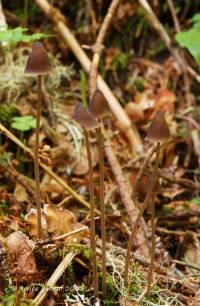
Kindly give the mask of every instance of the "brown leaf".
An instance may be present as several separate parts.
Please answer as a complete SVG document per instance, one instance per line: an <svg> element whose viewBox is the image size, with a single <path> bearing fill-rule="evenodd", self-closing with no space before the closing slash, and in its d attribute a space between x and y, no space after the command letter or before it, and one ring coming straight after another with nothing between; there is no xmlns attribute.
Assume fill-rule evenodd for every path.
<svg viewBox="0 0 200 306"><path fill-rule="evenodd" d="M87 155L85 146L83 146L81 150L81 153L80 158L74 165L73 169L73 173L78 176L81 176L87 174L89 170L88 165ZM91 146L92 164L94 168L97 165L98 161L98 150L96 145L91 145Z"/></svg>
<svg viewBox="0 0 200 306"><path fill-rule="evenodd" d="M42 181L40 185L41 191L49 197L51 201L55 203L60 202L63 198L64 197L65 197L69 194L64 190L62 189L64 188L47 174L44 174Z"/></svg>
<svg viewBox="0 0 200 306"><path fill-rule="evenodd" d="M194 297L192 297L189 299L188 306L196 306L200 305L200 289L198 290L197 291Z"/></svg>
<svg viewBox="0 0 200 306"><path fill-rule="evenodd" d="M190 232L189 232L185 235L183 243L184 247L184 257L186 262L192 264L193 264L198 267L200 264L200 243L198 238L194 233ZM187 268L188 271L189 269L188 273L195 273L196 271L195 269Z"/></svg>
<svg viewBox="0 0 200 306"><path fill-rule="evenodd" d="M174 111L174 105L176 98L175 94L166 88L160 90L156 98L155 107L156 111L162 111L166 113L173 113Z"/></svg>
<svg viewBox="0 0 200 306"><path fill-rule="evenodd" d="M132 102L128 102L125 107L125 110L130 119L134 122L140 121L144 119L144 112L140 105L137 104Z"/></svg>
<svg viewBox="0 0 200 306"><path fill-rule="evenodd" d="M82 224L81 224L77 222L74 214L70 211L66 209L57 207L52 205L45 205L44 207L44 211L46 215L48 227L54 235L55 236L59 236L66 233L70 233L70 232L82 227ZM79 242L83 236L84 235L85 237L85 232L82 232L75 235L69 237L65 239L65 242Z"/></svg>
<svg viewBox="0 0 200 306"><path fill-rule="evenodd" d="M26 235L21 232L15 232L11 234L7 237L6 243L6 247L8 256L8 260L9 270L13 281L20 281L20 283L26 282L27 283L34 281L36 281L36 275L38 272L36 266L35 259L33 254L33 250L35 246L34 242L27 237Z"/></svg>
<svg viewBox="0 0 200 306"><path fill-rule="evenodd" d="M29 201L28 200L28 195L25 188L20 184L18 183L17 182L15 188L14 192L14 196L17 200L17 201L21 202L21 203Z"/></svg>
<svg viewBox="0 0 200 306"><path fill-rule="evenodd" d="M32 208L29 213L25 216L25 220L27 221L28 224L29 234L35 241L37 238L37 212L35 208ZM43 233L44 237L47 237L47 225L46 216L43 211L42 214L42 223Z"/></svg>
<svg viewBox="0 0 200 306"><path fill-rule="evenodd" d="M44 238L48 238L48 233L50 233L55 237L71 232L82 227L83 225L77 222L75 216L72 212L68 210L63 208L59 208L53 205L46 204L45 206L44 204L44 209L42 212L42 218L43 234ZM37 224L36 211L37 210L33 209L26 216L26 221L28 222L29 226L29 233L34 240L37 238ZM84 231L79 233L78 233L66 238L64 242L79 242L82 238L86 236L86 232Z"/></svg>

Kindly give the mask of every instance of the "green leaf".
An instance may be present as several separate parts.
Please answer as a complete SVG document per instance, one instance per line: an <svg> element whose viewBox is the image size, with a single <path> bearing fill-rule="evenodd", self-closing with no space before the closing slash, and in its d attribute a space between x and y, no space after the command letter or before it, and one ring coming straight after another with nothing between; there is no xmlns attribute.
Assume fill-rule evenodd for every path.
<svg viewBox="0 0 200 306"><path fill-rule="evenodd" d="M0 32L0 42L7 42L17 44L15 43L22 42L30 42L36 40L40 40L40 39L49 37L49 35L48 34L40 33L36 33L31 35L26 33L28 30L27 28L17 27L13 29L8 29L4 31Z"/></svg>
<svg viewBox="0 0 200 306"><path fill-rule="evenodd" d="M191 30L183 32L181 32L176 35L176 39L179 44L183 47L188 49L189 51L193 56L198 64L199 66L200 64L200 28L192 28Z"/></svg>
<svg viewBox="0 0 200 306"><path fill-rule="evenodd" d="M200 13L198 13L194 15L193 16L190 20L193 25L193 27L198 28L200 28Z"/></svg>
<svg viewBox="0 0 200 306"><path fill-rule="evenodd" d="M200 197L195 197L197 198L193 198L189 203L194 204L198 206L200 206Z"/></svg>
<svg viewBox="0 0 200 306"><path fill-rule="evenodd" d="M22 122L26 123L33 120L34 119L35 120L33 116L31 115L28 115L24 116L15 116L13 117L13 121L18 122Z"/></svg>
<svg viewBox="0 0 200 306"><path fill-rule="evenodd" d="M35 128L36 126L36 120L33 116L29 115L21 117L13 117L13 120L11 126L12 128L20 131L28 131L32 128Z"/></svg>

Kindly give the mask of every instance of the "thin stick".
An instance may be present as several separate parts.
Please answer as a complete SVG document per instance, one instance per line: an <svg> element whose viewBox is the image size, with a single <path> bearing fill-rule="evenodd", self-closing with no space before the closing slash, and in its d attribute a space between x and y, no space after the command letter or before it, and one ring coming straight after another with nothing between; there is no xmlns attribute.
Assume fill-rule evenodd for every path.
<svg viewBox="0 0 200 306"><path fill-rule="evenodd" d="M96 129L98 141L99 151L100 179L100 201L101 221L101 228L102 248L102 284L103 298L105 298L107 294L106 281L106 223L105 218L106 220L105 214L104 195L104 165L103 146L103 145L102 124L100 127Z"/></svg>
<svg viewBox="0 0 200 306"><path fill-rule="evenodd" d="M92 262L93 272L94 290L94 297L97 298L98 296L98 276L97 269L96 250L96 244L95 225L95 219L94 200L94 185L93 170L91 154L89 139L88 133L85 129L84 131L84 134L85 138L86 146L88 161L89 170L89 174L90 180L89 178L90 202L90 209L91 219L90 224L91 240L91 244Z"/></svg>
<svg viewBox="0 0 200 306"><path fill-rule="evenodd" d="M146 293L148 294L150 290L152 281L153 271L154 267L155 249L155 205L154 207L155 203L154 204L153 199L151 199L150 207L151 211L151 229L152 227L151 236L151 252L150 267L149 269L147 283L148 283Z"/></svg>
<svg viewBox="0 0 200 306"><path fill-rule="evenodd" d="M40 184L39 165L39 143L40 123L41 110L42 96L42 79L41 75L38 75L38 102L37 107L36 126L35 144L34 159L34 166L35 176L36 194L36 198L37 218L37 238L40 239L42 238L42 230L41 211L41 203Z"/></svg>
<svg viewBox="0 0 200 306"><path fill-rule="evenodd" d="M93 57L90 69L89 76L89 91L90 97L92 97L96 87L98 71L99 62L100 58L103 48L103 43L109 27L115 12L119 4L120 0L112 0L107 13L100 28L94 47L93 46L94 52Z"/></svg>
<svg viewBox="0 0 200 306"><path fill-rule="evenodd" d="M151 219L152 235L151 233L152 239L151 258L150 266L148 276L147 294L148 294L151 288L152 279L153 275L154 262L155 254L155 207L152 199L151 208ZM156 151L156 157L154 171L153 173L152 180L154 182L154 186L157 179L158 172L158 168L160 149L160 144L158 141ZM151 196L152 198L152 193Z"/></svg>
<svg viewBox="0 0 200 306"><path fill-rule="evenodd" d="M171 262L176 263L176 264L184 266L189 267L193 269L195 269L199 271L200 271L200 267L197 266L190 263L182 262L184 261L174 260L172 258Z"/></svg>
<svg viewBox="0 0 200 306"><path fill-rule="evenodd" d="M44 245L48 244L52 244L56 241L62 240L67 238L68 237L75 235L83 231L85 231L89 228L87 226L83 226L83 227L62 235L54 237L50 239L42 240L37 241L37 245L43 246Z"/></svg>
<svg viewBox="0 0 200 306"><path fill-rule="evenodd" d="M160 145L160 143L157 143L157 148L156 155L155 166L150 185L147 191L147 193L144 201L137 217L134 224L131 235L129 239L125 261L124 280L125 286L129 285L128 284L128 273L130 262L130 258L131 252L136 235L138 227L140 220L149 201L151 197L153 191L157 176L157 172L159 159Z"/></svg>

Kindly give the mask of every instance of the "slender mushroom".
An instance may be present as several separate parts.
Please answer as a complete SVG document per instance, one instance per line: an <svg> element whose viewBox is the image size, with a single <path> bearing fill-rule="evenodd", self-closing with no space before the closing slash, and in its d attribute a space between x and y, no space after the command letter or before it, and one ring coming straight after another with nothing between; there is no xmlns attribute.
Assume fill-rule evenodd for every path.
<svg viewBox="0 0 200 306"><path fill-rule="evenodd" d="M154 169L151 180L152 180L153 187L153 189L155 185L158 178L158 168L159 160L160 148L160 144L166 142L170 141L171 137L170 133L169 128L163 114L161 112L157 112L149 128L147 133L146 140L147 140L153 143L156 143L156 157L155 162ZM152 279L153 275L153 269L155 253L155 206L153 202L154 201L151 201L152 194L151 193L149 200L152 203L148 206L150 207L151 215L152 238L151 257L150 266L148 274L147 294L148 294L151 288Z"/></svg>
<svg viewBox="0 0 200 306"><path fill-rule="evenodd" d="M100 90L96 89L94 93L89 106L89 110L96 119L98 119L101 124L96 129L99 151L100 176L100 199L101 221L101 227L102 249L102 286L103 296L105 299L107 294L106 283L106 225L105 216L104 193L104 163L103 150L103 146L102 119L107 116L110 115L110 109L105 98Z"/></svg>
<svg viewBox="0 0 200 306"><path fill-rule="evenodd" d="M33 46L32 50L28 58L25 69L26 74L32 75L37 77L37 83L38 101L37 105L36 128L35 145L34 160L35 181L36 187L36 196L37 218L37 228L38 232L37 235L38 239L42 239L42 233L41 210L41 203L40 186L39 163L39 140L40 124L40 120L42 104L42 76L49 74L51 70L51 64L48 56L41 42L36 42Z"/></svg>
<svg viewBox="0 0 200 306"><path fill-rule="evenodd" d="M74 120L83 128L86 145L87 155L88 159L89 173L90 178L89 182L90 198L90 208L91 220L90 224L91 240L92 264L93 268L94 292L94 295L96 299L98 296L98 278L97 269L96 248L95 226L95 218L94 197L94 184L93 171L91 153L90 145L89 140L89 130L93 130L99 127L100 125L90 112L88 112L86 108L80 103L78 103L72 116L73 121Z"/></svg>
<svg viewBox="0 0 200 306"><path fill-rule="evenodd" d="M155 164L153 172L150 183L148 187L146 196L142 205L139 212L133 227L131 235L129 239L125 261L124 280L125 285L128 286L128 273L130 262L131 252L137 231L140 220L144 212L146 207L151 207L151 211L152 217L151 216L152 228L152 241L151 260L150 269L148 277L148 282L147 293L150 289L153 270L153 265L155 249L155 228L153 219L154 215L154 206L149 204L151 200L152 194L156 185L157 179L157 175L159 159L160 147L160 143L166 142L171 139L169 129L164 117L162 113L157 112L149 128L146 139L157 144L156 149L156 155Z"/></svg>

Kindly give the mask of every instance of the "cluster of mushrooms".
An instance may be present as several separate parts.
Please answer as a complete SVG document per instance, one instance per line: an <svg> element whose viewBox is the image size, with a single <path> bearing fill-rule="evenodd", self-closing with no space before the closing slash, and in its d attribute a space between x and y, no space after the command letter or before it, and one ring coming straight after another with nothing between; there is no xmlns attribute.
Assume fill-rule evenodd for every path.
<svg viewBox="0 0 200 306"><path fill-rule="evenodd" d="M99 162L100 205L101 217L102 260L102 295L105 299L107 294L106 285L106 221L104 201L104 169L103 146L104 137L102 132L103 122L103 118L110 114L110 110L106 100L100 90L96 89L90 102L89 110L84 107L82 103L78 103L73 114L72 119L76 121L83 129L85 139L89 169L90 181L89 189L90 193L90 213L91 219L90 224L91 246L91 251L93 274L94 296L96 299L99 295L98 290L98 274L96 248L95 217L94 188L93 169L92 164L90 144L89 138L91 130L96 132L97 142L98 140ZM131 252L141 218L146 208L151 216L152 239L150 268L149 269L147 282L148 282L146 292L149 293L151 287L153 272L155 249L155 206L153 200L153 195L158 179L158 171L160 147L162 143L168 142L171 138L168 126L162 113L157 112L148 130L146 139L156 144L156 155L154 168L147 191L145 199L140 209L134 225L129 239L125 261L124 280L126 286L128 287L128 274L130 266ZM36 196L37 222L37 238L42 240L43 234L41 216L40 176L39 173L39 143L40 121L42 105L42 76L49 74L52 69L50 61L42 43L35 42L26 64L25 73L37 77L37 83L38 101L37 106L36 129L34 157L34 168L35 174Z"/></svg>

